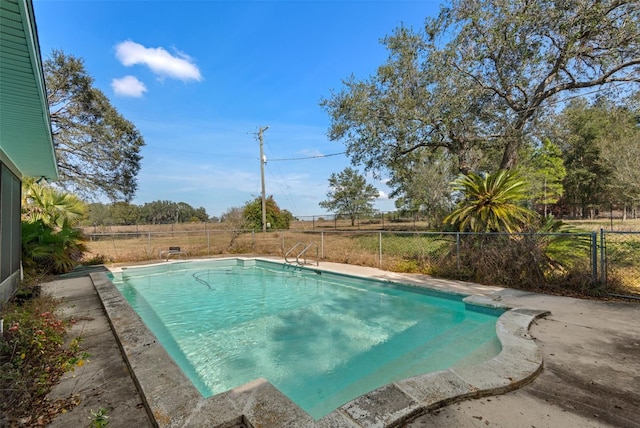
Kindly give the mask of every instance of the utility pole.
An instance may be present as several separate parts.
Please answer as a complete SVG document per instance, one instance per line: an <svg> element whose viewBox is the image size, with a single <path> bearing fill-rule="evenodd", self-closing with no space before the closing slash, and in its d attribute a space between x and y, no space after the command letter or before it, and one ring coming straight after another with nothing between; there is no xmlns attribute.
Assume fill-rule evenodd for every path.
<svg viewBox="0 0 640 428"><path fill-rule="evenodd" d="M264 166L266 163L266 158L264 154L263 143L263 132L267 130L269 126L263 127L265 128L260 128L258 134L259 138L260 152L260 159L261 181L261 196L262 218L262 233L266 232L266 226L267 228L266 219L266 206L265 187L264 170Z"/></svg>

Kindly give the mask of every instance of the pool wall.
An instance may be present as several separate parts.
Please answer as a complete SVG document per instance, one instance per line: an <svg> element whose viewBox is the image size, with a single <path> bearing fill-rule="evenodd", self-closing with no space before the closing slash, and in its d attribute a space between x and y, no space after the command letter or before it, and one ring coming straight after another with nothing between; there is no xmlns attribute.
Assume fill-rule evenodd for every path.
<svg viewBox="0 0 640 428"><path fill-rule="evenodd" d="M506 310L496 322L496 333L502 345L502 351L493 359L472 367L451 369L429 373L388 384L353 400L317 421L312 418L265 379L257 379L247 384L205 399L177 365L116 288L105 273L96 273L91 276L125 360L140 391L151 419L160 427L280 427L343 427L347 428L368 427L394 427L429 411L463 399L503 393L520 387L534 379L543 368L542 354L528 332L529 326L535 319L549 313L541 310L505 307L499 302L480 296L469 296L462 299L467 305L480 310ZM274 262L253 259L234 258L218 260L231 266ZM314 267L312 270L322 274L346 276L359 280L371 279L349 274L335 273ZM401 288L406 285L378 278L378 282ZM441 296L446 293L429 289L429 283L423 283L423 290ZM113 274L118 279L119 271Z"/></svg>

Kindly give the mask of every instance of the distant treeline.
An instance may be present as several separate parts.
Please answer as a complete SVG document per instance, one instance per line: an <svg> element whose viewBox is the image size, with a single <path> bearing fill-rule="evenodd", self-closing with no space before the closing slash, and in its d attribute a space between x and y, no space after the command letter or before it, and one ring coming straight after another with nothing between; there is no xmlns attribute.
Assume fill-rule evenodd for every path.
<svg viewBox="0 0 640 428"><path fill-rule="evenodd" d="M93 203L89 204L88 214L87 218L83 223L90 226L97 225L124 225L147 224L162 224L196 222L216 222L220 220L216 217L209 217L204 207L195 208L188 204L183 202L175 202L163 200L158 200L141 205L137 205L125 202L117 202L109 204L97 203Z"/></svg>

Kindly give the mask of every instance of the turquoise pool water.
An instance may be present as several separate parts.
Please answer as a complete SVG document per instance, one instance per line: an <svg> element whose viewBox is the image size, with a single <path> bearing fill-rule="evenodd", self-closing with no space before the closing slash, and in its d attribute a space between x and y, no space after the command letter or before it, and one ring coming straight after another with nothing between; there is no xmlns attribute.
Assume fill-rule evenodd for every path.
<svg viewBox="0 0 640 428"><path fill-rule="evenodd" d="M353 398L393 381L454 366L469 365L493 358L501 349L495 333L495 322L502 312L463 304L461 297L412 287L293 267L264 261L219 260L173 263L149 267L124 269L114 280L117 287L205 398L261 377L265 378L317 420Z"/></svg>

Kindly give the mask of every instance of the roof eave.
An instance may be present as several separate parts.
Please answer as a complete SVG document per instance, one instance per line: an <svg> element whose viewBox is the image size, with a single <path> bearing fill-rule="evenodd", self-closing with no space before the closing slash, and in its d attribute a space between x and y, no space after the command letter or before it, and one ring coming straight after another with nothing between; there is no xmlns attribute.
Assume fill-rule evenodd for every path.
<svg viewBox="0 0 640 428"><path fill-rule="evenodd" d="M42 107L42 111L44 122L50 125L46 127L47 140L51 144L47 144L53 163L53 167L51 172L41 175L50 180L57 181L59 177L58 172L57 160L54 147L51 126L51 121L46 89L46 85L43 70L42 59L40 49L33 5L31 0L21 0L19 3L23 17L27 17L25 24L29 27L26 35L33 69L33 73L36 78L36 83Z"/></svg>

